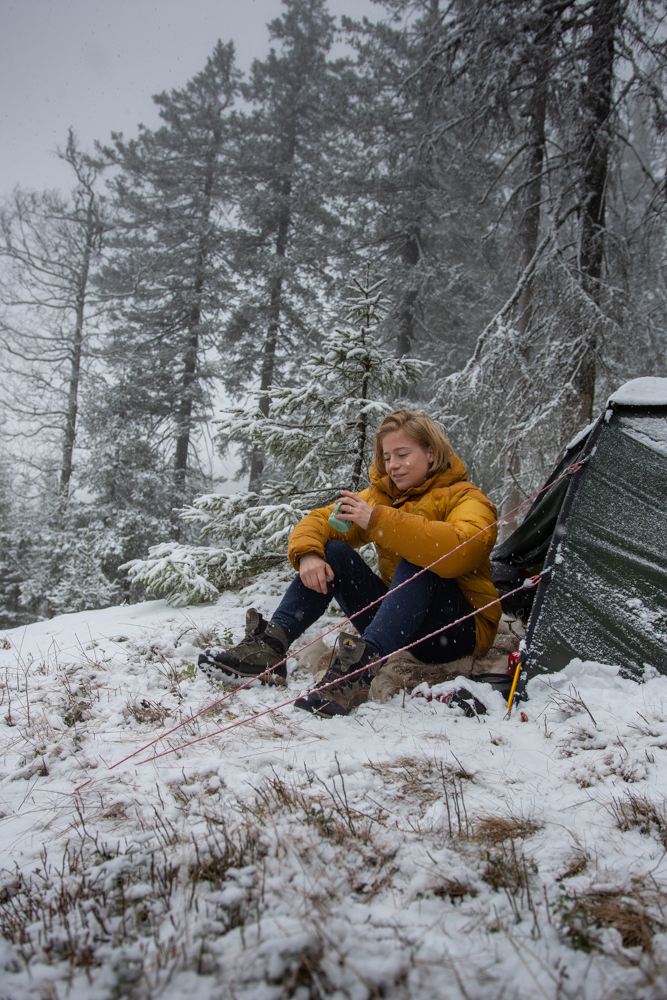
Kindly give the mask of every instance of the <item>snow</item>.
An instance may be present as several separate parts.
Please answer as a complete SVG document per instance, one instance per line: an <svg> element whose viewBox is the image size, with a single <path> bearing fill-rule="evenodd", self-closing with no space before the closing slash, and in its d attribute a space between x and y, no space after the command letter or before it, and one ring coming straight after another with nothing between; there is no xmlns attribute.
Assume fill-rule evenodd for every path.
<svg viewBox="0 0 667 1000"><path fill-rule="evenodd" d="M249 603L270 614L284 582L277 571L211 605L174 609L159 601L56 618L0 635L1 722L0 795L0 962L3 998L136 998L275 1000L282 997L387 998L474 1000L598 1000L603 997L655 1000L667 994L666 880L667 678L649 670L642 685L620 677L614 667L575 660L560 674L529 682L529 700L507 720L503 700L487 686L461 680L432 688L439 695L463 683L489 707L488 715L470 720L438 699L396 697L383 705L371 702L346 719L321 720L289 707L146 764L147 751L114 765L228 692L229 699L156 745L159 750L175 747L296 696L312 679L291 660L288 693L256 684L242 691L213 685L191 668L200 644L240 635ZM650 937L643 950L620 920L603 915L601 899Z"/></svg>
<svg viewBox="0 0 667 1000"><path fill-rule="evenodd" d="M589 434L595 426L597 419L575 434L566 447L564 452L567 452L579 445Z"/></svg>
<svg viewBox="0 0 667 1000"><path fill-rule="evenodd" d="M619 419L619 427L626 435L667 458L667 420L662 417L621 415Z"/></svg>
<svg viewBox="0 0 667 1000"><path fill-rule="evenodd" d="M648 376L628 381L609 397L608 404L614 403L618 405L631 406L667 405L667 378Z"/></svg>

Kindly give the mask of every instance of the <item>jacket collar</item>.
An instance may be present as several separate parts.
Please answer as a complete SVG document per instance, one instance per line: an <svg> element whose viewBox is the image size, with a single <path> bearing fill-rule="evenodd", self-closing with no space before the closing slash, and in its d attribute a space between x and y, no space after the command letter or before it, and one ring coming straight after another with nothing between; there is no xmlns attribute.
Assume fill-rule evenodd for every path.
<svg viewBox="0 0 667 1000"><path fill-rule="evenodd" d="M388 475L381 477L373 464L370 470L370 479L372 486L381 490L392 498L392 501L399 499L404 500L426 494L434 489L450 487L454 483L467 480L467 468L457 455L452 455L448 468L442 472L428 478L421 484L403 492L395 484Z"/></svg>

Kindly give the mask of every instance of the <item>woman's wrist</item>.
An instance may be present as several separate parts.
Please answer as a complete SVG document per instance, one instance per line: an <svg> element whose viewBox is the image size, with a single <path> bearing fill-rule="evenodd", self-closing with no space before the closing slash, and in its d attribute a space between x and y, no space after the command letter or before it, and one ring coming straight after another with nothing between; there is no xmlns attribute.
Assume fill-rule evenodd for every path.
<svg viewBox="0 0 667 1000"><path fill-rule="evenodd" d="M304 562L304 561L313 558L321 562L326 562L323 556L316 552L309 552L304 554L298 558L298 567L300 570Z"/></svg>

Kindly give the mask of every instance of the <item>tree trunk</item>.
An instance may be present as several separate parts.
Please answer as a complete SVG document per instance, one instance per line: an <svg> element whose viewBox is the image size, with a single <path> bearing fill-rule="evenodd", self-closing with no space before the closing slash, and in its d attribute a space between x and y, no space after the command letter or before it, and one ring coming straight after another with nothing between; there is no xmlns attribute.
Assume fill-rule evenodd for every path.
<svg viewBox="0 0 667 1000"><path fill-rule="evenodd" d="M399 359L410 353L415 340L415 316L419 293L415 287L408 287L403 297L399 310L396 355ZM434 63L422 72L418 97L417 114L421 120L425 133L431 128L433 117L433 91L437 83L439 71ZM421 248L420 227L423 220L421 211L414 220L410 229L406 234L400 257L410 281L412 271L419 265L421 258ZM425 62L428 58L429 52L434 43L434 35L438 28L440 20L439 0L429 0L429 9L422 55ZM417 187L430 183L431 179L418 159L415 170L414 181Z"/></svg>
<svg viewBox="0 0 667 1000"><path fill-rule="evenodd" d="M399 316L396 356L400 358L410 353L414 341L415 309L418 297L417 289L409 288L404 296ZM414 232L407 234L401 255L402 262L408 270L408 273L418 265L420 260L420 249L419 232L416 228Z"/></svg>
<svg viewBox="0 0 667 1000"><path fill-rule="evenodd" d="M363 459L365 450L368 431L368 415L363 409L360 413L356 428L357 445L355 462L352 477L351 490L356 492L358 488L363 468ZM364 377L363 375L361 398L365 401L368 397L368 384L370 376L370 361L367 357L364 367ZM368 329L368 317L365 322Z"/></svg>
<svg viewBox="0 0 667 1000"><path fill-rule="evenodd" d="M582 287L595 303L599 304L601 297L600 281L604 256L604 241L606 205L606 190L608 178L614 75L615 38L622 14L621 0L594 0L590 16L591 32L588 44L588 60L586 85L583 96L584 134L581 149L582 166L581 231L579 261ZM575 379L575 386L579 400L579 423L583 426L592 420L595 389L597 337L594 330L584 334L584 348Z"/></svg>
<svg viewBox="0 0 667 1000"><path fill-rule="evenodd" d="M196 378L199 347L199 326L201 319L201 307L197 302L191 310L187 343L183 363L183 373L181 379L181 391L177 417L178 430L176 440L174 466L174 478L176 486L182 490L185 485L189 447L192 427L193 388ZM203 286L203 277L197 277L194 286L195 297L200 299ZM198 263L203 268L204 254L200 253Z"/></svg>
<svg viewBox="0 0 667 1000"><path fill-rule="evenodd" d="M523 274L535 255L538 245L542 195L542 177L546 137L545 132L548 85L549 60L545 59L538 66L530 116L530 146L527 159L527 173L529 181L525 190L525 199L519 238L521 249L520 272ZM529 329L532 317L533 297L534 288L532 279L525 284L518 300L517 309L516 329L523 336Z"/></svg>
<svg viewBox="0 0 667 1000"><path fill-rule="evenodd" d="M542 194L542 178L546 138L546 116L549 82L551 35L549 30L534 64L534 83L529 110L529 147L526 163L527 184L524 192L523 211L520 224L519 241L521 247L520 274L524 273L532 260L538 247ZM521 494L518 484L521 467L521 456L517 441L505 453L504 480L511 483L510 491L501 508L502 517L506 519L499 527L498 540L502 543L517 527L517 513L508 516L521 502ZM534 287L532 280L526 282L518 299L515 325L525 346L526 357L529 349L524 338L530 327L532 316Z"/></svg>
<svg viewBox="0 0 667 1000"><path fill-rule="evenodd" d="M269 302L267 332L263 347L260 386L259 409L264 417L269 417L270 401L267 393L274 380L276 353L282 309L282 295L285 263L291 219L292 172L296 150L296 139L293 134L289 140L283 165L283 169L286 175L280 184L281 206L278 222L275 245L276 270L269 286ZM261 488L265 457L262 449L254 444L250 460L249 491L258 493Z"/></svg>
<svg viewBox="0 0 667 1000"><path fill-rule="evenodd" d="M84 332L85 307L91 260L99 229L95 211L95 195L90 192L87 205L84 249L75 302L75 322L70 359L70 373L66 419L64 434L59 489L61 503L68 499L73 467L73 453L76 436L78 409L78 400Z"/></svg>
<svg viewBox="0 0 667 1000"><path fill-rule="evenodd" d="M192 429L193 391L197 377L201 316L201 303L205 278L205 270L208 249L205 229L210 217L215 166L221 138L220 133L214 133L208 156L207 170L204 186L204 201L200 223L202 227L195 267L193 287L194 297L188 323L187 344L183 360L183 373L181 379L181 390L177 416L177 431L175 448L174 471L175 484L182 492L185 486L189 448Z"/></svg>

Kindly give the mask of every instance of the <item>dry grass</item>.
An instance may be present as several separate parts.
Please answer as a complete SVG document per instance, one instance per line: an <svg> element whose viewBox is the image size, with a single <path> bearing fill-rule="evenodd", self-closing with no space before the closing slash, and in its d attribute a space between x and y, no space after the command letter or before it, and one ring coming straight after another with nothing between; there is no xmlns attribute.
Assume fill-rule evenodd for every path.
<svg viewBox="0 0 667 1000"><path fill-rule="evenodd" d="M84 834L76 846L67 845L62 862L54 866L44 851L40 865L30 871L0 872L0 933L14 945L27 966L34 961L87 969L102 964L109 949L138 943L158 970L173 962L174 954L161 951L160 930L166 920L182 919L183 889L189 910L201 905L198 887L207 882L217 888L235 877L236 871L257 865L257 879L262 878L258 864L264 855L257 832L241 822L232 831L219 822L210 826L205 842L183 842L172 826L156 812L151 828L154 837L149 848L128 845L126 841L114 840L111 847L97 835ZM221 933L242 925L255 907L253 882L234 905L215 909L216 925ZM125 814L114 806L104 816L116 818ZM136 979L144 975L141 959ZM184 867L183 856L191 858Z"/></svg>
<svg viewBox="0 0 667 1000"><path fill-rule="evenodd" d="M162 724L169 715L169 709L158 702L151 702L144 698L140 700L136 699L132 701L128 700L126 713L131 716L140 724Z"/></svg>
<svg viewBox="0 0 667 1000"><path fill-rule="evenodd" d="M449 836L467 839L472 838L472 827L466 809L464 782L474 781L474 773L467 770L455 756L455 763L439 761L420 756L412 757L400 757L391 762L371 763L364 765L379 775L395 798L414 801L424 808L437 801L443 801L447 815L446 830Z"/></svg>
<svg viewBox="0 0 667 1000"><path fill-rule="evenodd" d="M390 762L372 763L364 765L379 775L395 799L416 801L423 809L436 801L443 800L447 809L448 823L447 822L449 836L469 836L470 830L464 799L463 781L473 781L474 774L466 770L456 757L455 764L438 761L422 756L409 757L405 756Z"/></svg>
<svg viewBox="0 0 667 1000"><path fill-rule="evenodd" d="M659 802L653 802L648 796L635 792L629 791L622 797L613 799L608 808L621 831L636 829L641 833L647 835L656 833L667 850L667 803L663 800Z"/></svg>
<svg viewBox="0 0 667 1000"><path fill-rule="evenodd" d="M558 883L568 879L573 878L583 873L587 868L590 860L589 856L582 851L577 851L572 857L565 871L554 880Z"/></svg>
<svg viewBox="0 0 667 1000"><path fill-rule="evenodd" d="M279 980L273 980L272 985L283 988L278 995L279 1000L286 1000L293 997L298 997L304 1000L323 1000L333 994L339 992L330 981L322 967L322 962L325 951L324 943L320 940L307 947L293 958Z"/></svg>
<svg viewBox="0 0 667 1000"><path fill-rule="evenodd" d="M287 783L276 777L270 779L258 789L255 804L246 807L255 818L264 822L268 816L274 816L277 811L286 813L292 818L316 829L320 836L340 846L347 845L352 841L367 846L373 844L373 829L379 818L356 809L348 801L344 780L339 771L339 781L328 785L316 778L308 789Z"/></svg>
<svg viewBox="0 0 667 1000"><path fill-rule="evenodd" d="M521 919L521 909L525 901L535 918L531 890L538 869L533 859L529 857L517 843L537 832L542 827L537 821L519 817L504 817L488 816L477 820L472 839L487 846L484 856L485 865L481 878L495 891L504 891L517 919Z"/></svg>
<svg viewBox="0 0 667 1000"><path fill-rule="evenodd" d="M412 757L404 756L393 761L380 763L370 762L364 766L380 776L383 782L391 788L394 797L400 799L413 799L427 805L439 798L442 793L438 765L431 759L419 756Z"/></svg>
<svg viewBox="0 0 667 1000"><path fill-rule="evenodd" d="M590 731L590 727L580 726L575 726L570 731L569 735L560 740L558 744L560 755L565 758L569 758L579 754L583 751L596 750L604 750L607 746L607 740L603 735Z"/></svg>
<svg viewBox="0 0 667 1000"><path fill-rule="evenodd" d="M532 859L525 855L521 848L517 848L515 841L511 840L502 843L486 854L486 866L482 874L482 879L496 891L503 889L513 897L520 896L523 890L529 890L533 876L537 875L537 867Z"/></svg>
<svg viewBox="0 0 667 1000"><path fill-rule="evenodd" d="M229 647L233 641L233 635L231 629L226 626L199 625L191 619L187 619L188 624L179 632L175 642L177 646L184 638L194 646L203 649L214 647Z"/></svg>
<svg viewBox="0 0 667 1000"><path fill-rule="evenodd" d="M495 846L507 841L512 841L529 837L541 829L541 824L529 819L514 817L501 817L489 816L478 820L475 829L475 839Z"/></svg>
<svg viewBox="0 0 667 1000"><path fill-rule="evenodd" d="M74 685L73 680L65 670L58 670L58 680L63 693L64 701L61 710L63 720L66 726L72 728L79 723L84 722L89 718L89 714L93 701L99 697L99 692L94 692L91 683L80 679L78 684Z"/></svg>
<svg viewBox="0 0 667 1000"><path fill-rule="evenodd" d="M452 879L445 878L437 882L431 890L433 894L441 898L448 898L453 902L460 900L465 896L469 896L473 898L477 895L477 890L473 889L467 884L457 879Z"/></svg>
<svg viewBox="0 0 667 1000"><path fill-rule="evenodd" d="M590 710L574 685L570 685L568 693L560 692L554 689L553 685L549 684L552 690L550 701L555 708L567 716L571 716L583 712L587 713L591 720L595 728L597 728L597 723Z"/></svg>
<svg viewBox="0 0 667 1000"><path fill-rule="evenodd" d="M189 879L193 884L207 882L219 887L228 880L230 869L239 869L258 862L262 859L265 853L256 829L247 826L231 833L224 824L214 824L210 822L205 844L201 846L193 840L196 860L190 864L188 872Z"/></svg>
<svg viewBox="0 0 667 1000"><path fill-rule="evenodd" d="M319 851L318 842L326 846L322 857L330 857L329 844L335 845L338 859L334 869L341 875L345 873L350 892L360 895L366 903L384 889L391 887L393 878L399 868L393 863L399 848L396 844L384 845L381 832L385 815L380 809L373 815L355 808L348 799L343 776L340 772L329 784L312 777L308 787L287 783L274 776L257 790L255 802L241 806L259 827L266 828L282 816L289 821L293 845L303 841L304 827L316 834L316 840L309 834L307 838L308 850Z"/></svg>
<svg viewBox="0 0 667 1000"><path fill-rule="evenodd" d="M586 892L570 894L564 898L561 917L563 927L573 947L589 952L602 947L600 931L607 928L614 928L620 935L623 948L639 948L645 952L651 951L655 932L666 930L663 916L664 894L656 887L648 887L637 884L627 889L590 890Z"/></svg>

